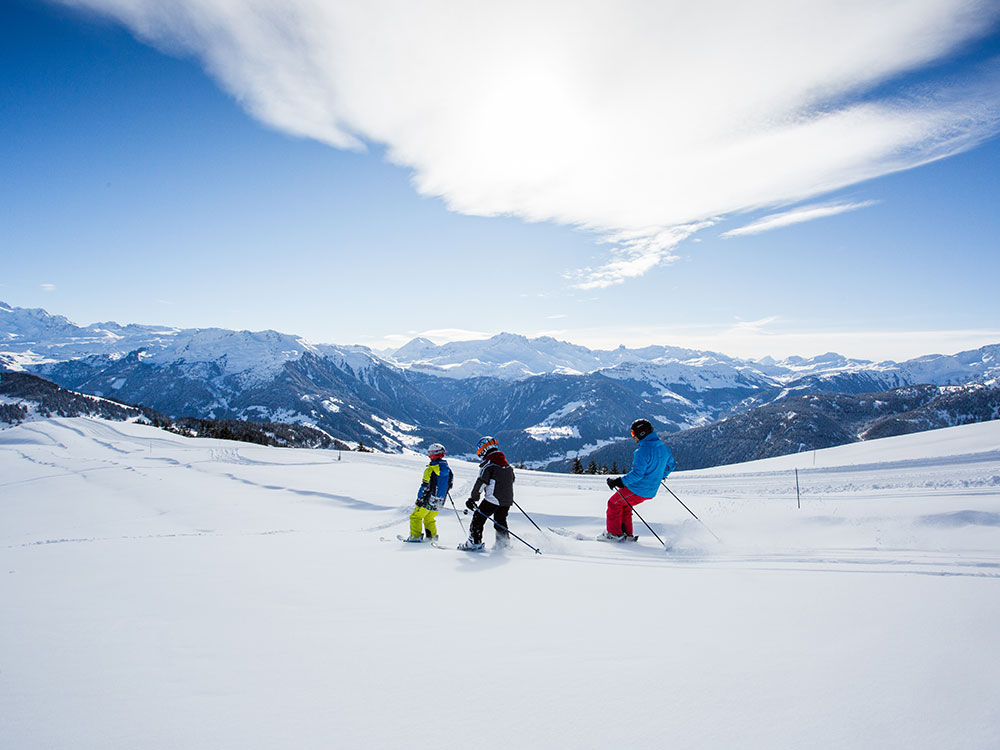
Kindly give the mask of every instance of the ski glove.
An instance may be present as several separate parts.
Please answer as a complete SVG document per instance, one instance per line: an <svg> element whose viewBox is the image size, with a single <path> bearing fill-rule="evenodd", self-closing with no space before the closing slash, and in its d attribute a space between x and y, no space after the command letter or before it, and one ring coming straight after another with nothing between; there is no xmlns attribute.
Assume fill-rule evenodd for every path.
<svg viewBox="0 0 1000 750"><path fill-rule="evenodd" d="M469 510L474 511L477 509L477 505L475 499L469 498L465 504Z"/></svg>
<svg viewBox="0 0 1000 750"><path fill-rule="evenodd" d="M607 481L608 487L613 490L617 488L624 488L625 486L623 482L621 477L611 478L610 477L605 481Z"/></svg>

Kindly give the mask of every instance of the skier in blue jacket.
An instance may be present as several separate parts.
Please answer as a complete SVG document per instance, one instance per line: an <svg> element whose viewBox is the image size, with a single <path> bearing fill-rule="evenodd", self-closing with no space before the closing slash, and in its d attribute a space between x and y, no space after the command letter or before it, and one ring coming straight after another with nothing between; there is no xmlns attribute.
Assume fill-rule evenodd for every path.
<svg viewBox="0 0 1000 750"><path fill-rule="evenodd" d="M631 435L638 445L634 453L631 470L622 477L607 479L608 486L616 492L608 501L606 530L599 538L620 541L633 538L632 507L654 497L659 489L661 480L666 478L676 465L670 449L661 441L648 420L639 418L631 424Z"/></svg>
<svg viewBox="0 0 1000 750"><path fill-rule="evenodd" d="M426 538L433 541L438 539L436 518L454 482L454 476L445 458L445 447L439 443L433 443L428 448L429 463L424 470L421 484L417 494L416 505L410 516L410 536L403 541L420 542Z"/></svg>

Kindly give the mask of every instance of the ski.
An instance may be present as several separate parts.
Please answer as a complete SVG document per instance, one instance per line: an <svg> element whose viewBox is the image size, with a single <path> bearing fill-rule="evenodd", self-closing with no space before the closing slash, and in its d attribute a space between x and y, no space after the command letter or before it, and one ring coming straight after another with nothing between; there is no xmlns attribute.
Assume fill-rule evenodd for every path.
<svg viewBox="0 0 1000 750"><path fill-rule="evenodd" d="M548 527L548 530L558 535L559 535L580 540L593 540L593 537L577 533L564 528L560 528Z"/></svg>
<svg viewBox="0 0 1000 750"><path fill-rule="evenodd" d="M453 551L476 552L483 552L488 551L484 548L482 549L472 550L463 550L456 546L444 545L438 542L432 542L430 545L438 549L448 550Z"/></svg>
<svg viewBox="0 0 1000 750"><path fill-rule="evenodd" d="M429 546L436 549L456 551L477 552L487 552L492 551L485 547L480 549L470 550L461 550L456 546L445 545L435 540L430 540L426 537L418 541L409 542L407 537L397 533L395 540L381 535L378 540L385 542L399 541L404 543L413 544L417 544L429 542Z"/></svg>
<svg viewBox="0 0 1000 750"><path fill-rule="evenodd" d="M626 536L625 538L617 540L606 539L599 536L590 536L568 530L564 528L558 528L548 527L551 532L559 535L584 541L599 541L623 543L626 542L637 542L639 537L637 535L631 536Z"/></svg>
<svg viewBox="0 0 1000 750"><path fill-rule="evenodd" d="M437 549L449 550L454 549L449 546L443 545L437 541L429 540L425 538L419 542L407 542L408 537L404 537L403 535L396 535L395 538L380 536L379 539L382 542L394 542L399 541L410 544L417 544L429 542L429 546L433 547Z"/></svg>
<svg viewBox="0 0 1000 750"><path fill-rule="evenodd" d="M618 539L610 539L599 535L594 539L597 541L616 543L637 542L639 536L635 535L630 536L628 535L623 535L623 537Z"/></svg>

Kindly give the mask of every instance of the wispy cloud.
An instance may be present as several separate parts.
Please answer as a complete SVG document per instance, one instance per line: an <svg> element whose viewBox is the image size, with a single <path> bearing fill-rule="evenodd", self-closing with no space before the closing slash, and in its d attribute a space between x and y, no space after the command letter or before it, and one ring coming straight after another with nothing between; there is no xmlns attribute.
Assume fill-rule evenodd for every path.
<svg viewBox="0 0 1000 750"><path fill-rule="evenodd" d="M723 233L722 237L732 237L746 235L752 235L795 224L810 221L860 209L875 205L878 201L871 200L857 203L837 203L817 204L797 208L792 210L763 217L747 225Z"/></svg>
<svg viewBox="0 0 1000 750"><path fill-rule="evenodd" d="M55 291L56 287L54 284L48 283L40 284L40 288L46 293L50 293Z"/></svg>
<svg viewBox="0 0 1000 750"><path fill-rule="evenodd" d="M605 242L616 245L611 253L612 259L598 268L584 268L567 276L575 280L574 287L584 290L603 288L622 283L628 279L640 276L657 266L675 261L677 257L673 251L679 243L700 229L712 225L712 220L698 223L671 227L662 229L650 228L642 230L620 231L607 237Z"/></svg>
<svg viewBox="0 0 1000 750"><path fill-rule="evenodd" d="M924 78L918 91L904 92L883 85L943 58L993 27L1000 5L989 0L808 1L587 3L528 0L452 2L448 0L339 2L317 0L60 0L113 15L153 44L193 54L253 115L275 128L343 148L363 148L367 141L386 145L390 160L411 169L417 191L441 198L454 211L483 216L506 215L583 227L617 239L607 262L574 275L581 288L600 288L638 276L674 259L676 244L716 217L797 202L971 148L997 131L1000 72L996 63L969 72L961 81Z"/></svg>
<svg viewBox="0 0 1000 750"><path fill-rule="evenodd" d="M728 333L735 334L752 334L756 335L765 331L767 327L778 321L777 315L768 317L752 321L739 321L730 328Z"/></svg>

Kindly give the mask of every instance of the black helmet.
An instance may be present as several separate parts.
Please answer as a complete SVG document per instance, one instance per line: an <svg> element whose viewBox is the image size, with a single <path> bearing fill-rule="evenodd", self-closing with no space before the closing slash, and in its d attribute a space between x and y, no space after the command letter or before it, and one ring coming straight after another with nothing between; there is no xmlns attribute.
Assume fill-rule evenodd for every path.
<svg viewBox="0 0 1000 750"><path fill-rule="evenodd" d="M649 421L645 419L636 419L631 426L631 434L636 440L640 440L653 432L653 427Z"/></svg>

